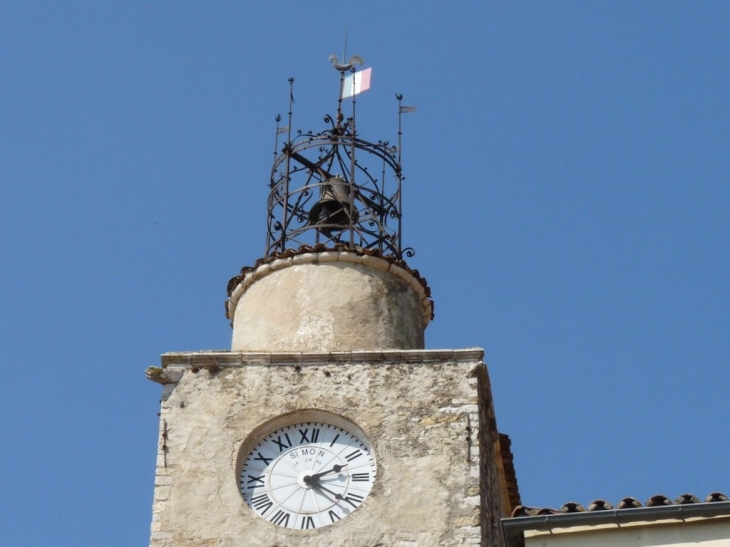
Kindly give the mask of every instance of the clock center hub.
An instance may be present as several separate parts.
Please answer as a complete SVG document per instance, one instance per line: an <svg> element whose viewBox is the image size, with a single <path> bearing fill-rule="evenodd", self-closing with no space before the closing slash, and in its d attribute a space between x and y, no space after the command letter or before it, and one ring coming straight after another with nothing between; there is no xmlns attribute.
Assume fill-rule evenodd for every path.
<svg viewBox="0 0 730 547"><path fill-rule="evenodd" d="M312 488L318 482L316 478L312 478L315 473L315 470L304 470L299 473L297 480L298 484L302 487L308 489Z"/></svg>

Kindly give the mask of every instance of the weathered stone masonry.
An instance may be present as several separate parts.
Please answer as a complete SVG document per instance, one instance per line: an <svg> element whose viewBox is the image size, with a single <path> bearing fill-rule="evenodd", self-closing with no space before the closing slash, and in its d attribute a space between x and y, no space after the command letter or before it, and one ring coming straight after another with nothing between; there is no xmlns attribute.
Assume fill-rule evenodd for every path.
<svg viewBox="0 0 730 547"><path fill-rule="evenodd" d="M214 546L318 547L323 545L425 547L460 545L499 545L499 529L492 526L501 516L498 442L486 368L480 350L399 350L326 353L275 353L225 352L178 353L162 355L163 368L148 369L149 378L164 384L156 475L151 547ZM361 508L340 524L316 530L294 530L276 527L253 514L240 495L237 480L239 449L249 433L275 416L306 409L319 409L343 416L358 424L372 441L378 466L378 477L374 489Z"/></svg>

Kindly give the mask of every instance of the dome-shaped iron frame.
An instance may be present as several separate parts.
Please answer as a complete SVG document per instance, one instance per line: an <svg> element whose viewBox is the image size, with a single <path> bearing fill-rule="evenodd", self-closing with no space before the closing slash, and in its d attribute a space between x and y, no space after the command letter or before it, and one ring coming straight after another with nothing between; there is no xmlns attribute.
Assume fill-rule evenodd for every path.
<svg viewBox="0 0 730 547"><path fill-rule="evenodd" d="M293 92L290 96L289 127L279 129L277 115L277 140L280 133L287 133L287 140L279 152L277 142L273 166L271 171L266 250L267 256L308 245L324 244L329 247L344 244L351 248L377 249L383 255L389 255L399 259L413 256L413 249L402 247L401 236L402 204L402 175L400 157L402 96L397 95L399 103L398 146L390 145L388 141L370 142L359 137L356 131L354 99L352 117L343 119L340 99L336 116L324 115L324 122L330 126L318 133L291 132L291 114ZM321 215L322 200L329 200L328 205L338 209L337 215ZM333 192L333 185L338 185L337 192Z"/></svg>

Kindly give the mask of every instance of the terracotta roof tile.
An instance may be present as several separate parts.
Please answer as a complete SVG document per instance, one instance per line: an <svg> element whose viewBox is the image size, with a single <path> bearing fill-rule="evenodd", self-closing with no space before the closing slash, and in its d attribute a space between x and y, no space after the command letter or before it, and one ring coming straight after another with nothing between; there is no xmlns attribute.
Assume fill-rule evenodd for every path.
<svg viewBox="0 0 730 547"><path fill-rule="evenodd" d="M619 509L636 508L641 507L641 503L638 499L631 497L625 497L618 503L617 508Z"/></svg>
<svg viewBox="0 0 730 547"><path fill-rule="evenodd" d="M565 513L596 512L606 510L610 510L614 508L608 501L597 499L588 504L587 509L575 502L566 503L558 510L547 508L538 508L518 505L512 513L511 517L524 517ZM637 498L628 497L621 499L615 508L621 510L642 507L661 507L675 505L682 505L702 503L698 497L686 492L673 500L663 495L655 495L649 498L643 506ZM726 502L730 500L724 493L714 492L705 497L704 503L721 502Z"/></svg>
<svg viewBox="0 0 730 547"><path fill-rule="evenodd" d="M712 492L714 493L709 494L705 500L705 502L719 502L730 501L730 499L725 495L721 493L717 492Z"/></svg>
<svg viewBox="0 0 730 547"><path fill-rule="evenodd" d="M588 511L595 511L610 510L614 509L613 505L606 501L601 499L598 499L591 502L588 507Z"/></svg>
<svg viewBox="0 0 730 547"><path fill-rule="evenodd" d="M512 517L527 517L532 516L545 515L558 514L558 511L548 508L536 508L524 506L521 505L516 507L512 513Z"/></svg>
<svg viewBox="0 0 730 547"><path fill-rule="evenodd" d="M675 505L684 505L689 504L700 503L700 499L692 494L686 493L681 495L675 499Z"/></svg>
<svg viewBox="0 0 730 547"><path fill-rule="evenodd" d="M585 508L581 505L577 503L573 502L568 502L561 507L559 511L562 513L572 513L585 512Z"/></svg>
<svg viewBox="0 0 730 547"><path fill-rule="evenodd" d="M654 495L645 502L645 507L653 507L667 505L672 505L672 501L668 498L662 495Z"/></svg>

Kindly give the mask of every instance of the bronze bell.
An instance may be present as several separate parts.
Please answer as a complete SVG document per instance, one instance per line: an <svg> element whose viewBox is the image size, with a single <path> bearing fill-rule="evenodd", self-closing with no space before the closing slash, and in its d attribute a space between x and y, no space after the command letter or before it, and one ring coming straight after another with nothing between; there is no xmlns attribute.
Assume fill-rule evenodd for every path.
<svg viewBox="0 0 730 547"><path fill-rule="evenodd" d="M314 204L309 213L309 225L324 225L318 230L330 238L334 232L347 228L350 224L349 212L350 206L350 184L337 175L326 180L320 187L320 196L318 202Z"/></svg>

